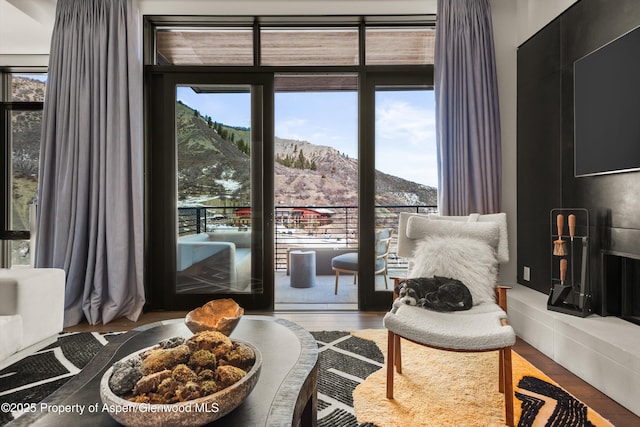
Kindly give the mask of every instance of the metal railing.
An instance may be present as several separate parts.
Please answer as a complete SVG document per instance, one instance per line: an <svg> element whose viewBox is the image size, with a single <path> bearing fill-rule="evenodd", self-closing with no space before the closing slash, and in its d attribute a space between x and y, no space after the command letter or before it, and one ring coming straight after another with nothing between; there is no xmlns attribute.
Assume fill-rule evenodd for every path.
<svg viewBox="0 0 640 427"><path fill-rule="evenodd" d="M358 247L358 208L354 206L327 206L319 207L297 206L277 206L274 213L275 223L275 270L286 270L289 249L310 247L319 248L352 249L356 251ZM231 228L245 229L251 225L250 207L178 207L178 232L180 236L214 231L218 229ZM399 212L422 213L437 213L437 205L401 205L399 206L376 206L375 228L390 228L397 231ZM393 234L388 262L390 269L406 269L406 261L396 255L397 235Z"/></svg>

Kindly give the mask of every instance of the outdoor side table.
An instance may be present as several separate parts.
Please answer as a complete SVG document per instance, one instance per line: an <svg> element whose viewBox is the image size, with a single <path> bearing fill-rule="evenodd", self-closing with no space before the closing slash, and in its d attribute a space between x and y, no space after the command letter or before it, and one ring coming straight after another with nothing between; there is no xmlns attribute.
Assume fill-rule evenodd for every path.
<svg viewBox="0 0 640 427"><path fill-rule="evenodd" d="M315 277L316 269L316 255L315 251L291 251L289 255L290 259L291 272L290 273L290 286L297 288L307 288L315 286L316 276Z"/></svg>

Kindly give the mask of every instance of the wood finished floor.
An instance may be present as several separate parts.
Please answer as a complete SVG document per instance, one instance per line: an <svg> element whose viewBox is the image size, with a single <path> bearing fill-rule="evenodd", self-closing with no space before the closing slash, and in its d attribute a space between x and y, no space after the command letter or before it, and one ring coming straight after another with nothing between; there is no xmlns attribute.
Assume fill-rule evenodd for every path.
<svg viewBox="0 0 640 427"><path fill-rule="evenodd" d="M564 368L522 340L518 339L514 350L576 397L598 412L617 427L631 427L640 426L640 418ZM295 322L310 331L333 330L381 329L384 312L332 311L276 311L274 312L251 312L246 314L256 314L280 317ZM137 322L133 322L127 319L118 319L106 325L89 325L85 323L64 329L68 332L106 332L130 330L141 325L174 318L185 317L186 311L156 311L143 314Z"/></svg>

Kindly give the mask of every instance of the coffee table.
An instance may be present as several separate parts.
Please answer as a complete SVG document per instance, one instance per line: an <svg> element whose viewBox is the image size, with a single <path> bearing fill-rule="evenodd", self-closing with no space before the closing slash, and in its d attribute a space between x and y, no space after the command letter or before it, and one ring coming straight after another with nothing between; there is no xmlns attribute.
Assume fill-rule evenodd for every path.
<svg viewBox="0 0 640 427"><path fill-rule="evenodd" d="M260 377L253 391L237 409L211 424L217 426L242 427L265 426L315 426L317 418L317 396L318 354L316 341L309 332L293 322L271 316L244 315L230 337L249 341L260 350L263 359ZM103 374L114 362L137 350L157 344L160 340L175 336L192 336L183 319L175 319L142 326L118 337L104 347L80 373L38 405L38 411L21 416L9 426L108 426L119 425L108 413L101 410L102 404L99 393L99 384ZM54 413L47 411L68 404L67 413ZM91 412L97 403L99 410Z"/></svg>

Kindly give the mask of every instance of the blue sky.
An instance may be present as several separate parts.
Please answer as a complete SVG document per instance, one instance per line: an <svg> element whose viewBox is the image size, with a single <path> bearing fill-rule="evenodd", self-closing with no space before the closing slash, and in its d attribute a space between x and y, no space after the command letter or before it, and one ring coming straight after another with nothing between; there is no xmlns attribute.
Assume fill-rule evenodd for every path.
<svg viewBox="0 0 640 427"><path fill-rule="evenodd" d="M21 73L17 73L16 76L28 78L41 81L46 83L48 75L41 73L37 74Z"/></svg>
<svg viewBox="0 0 640 427"><path fill-rule="evenodd" d="M426 185L437 187L437 160L435 138L435 104L432 90L414 91L380 91L376 93L376 168L386 173ZM357 94L353 92L307 92L303 93L275 93L275 135L281 138L307 141L317 145L330 146L357 159ZM177 98L202 114L211 116L212 120L233 126L250 127L250 99L248 93L221 94L196 94L188 87L178 87Z"/></svg>

